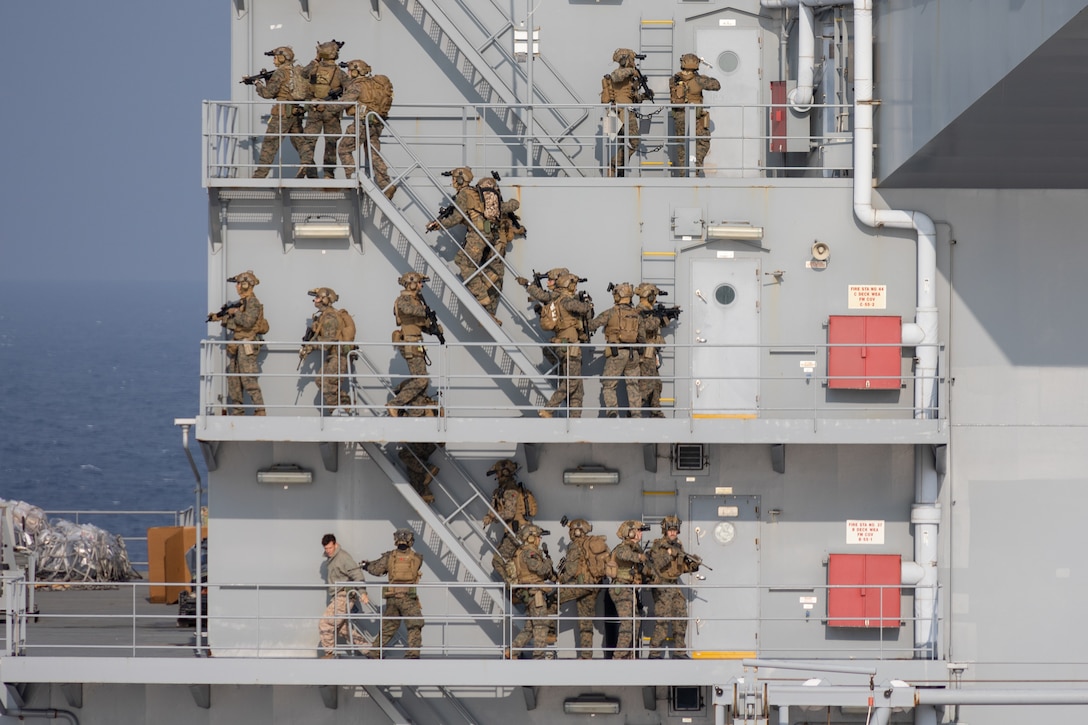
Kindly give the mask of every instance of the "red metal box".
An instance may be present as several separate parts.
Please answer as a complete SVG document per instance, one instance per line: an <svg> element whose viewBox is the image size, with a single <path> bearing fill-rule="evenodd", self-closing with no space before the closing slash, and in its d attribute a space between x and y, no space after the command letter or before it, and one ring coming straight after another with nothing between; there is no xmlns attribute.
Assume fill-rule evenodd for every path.
<svg viewBox="0 0 1088 725"><path fill-rule="evenodd" d="M830 554L828 567L828 581L829 587L827 601L828 625L832 627L877 628L900 627L901 575L901 555L855 554Z"/></svg>
<svg viewBox="0 0 1088 725"><path fill-rule="evenodd" d="M900 316L829 316L828 339L830 346L828 352L828 387L838 389L897 389L901 386L902 322Z"/></svg>

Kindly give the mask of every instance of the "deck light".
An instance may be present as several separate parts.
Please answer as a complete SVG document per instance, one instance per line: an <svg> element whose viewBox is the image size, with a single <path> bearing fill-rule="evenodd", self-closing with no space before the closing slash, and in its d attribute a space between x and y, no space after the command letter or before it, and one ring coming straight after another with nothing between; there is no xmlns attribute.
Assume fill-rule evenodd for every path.
<svg viewBox="0 0 1088 725"><path fill-rule="evenodd" d="M569 485L614 485L619 483L619 471L606 469L602 466L581 466L576 469L563 472L563 483Z"/></svg>
<svg viewBox="0 0 1088 725"><path fill-rule="evenodd" d="M618 714L620 710L620 701L601 694L583 694L576 697L564 700L563 707L565 714L587 714L591 715L604 714Z"/></svg>
<svg viewBox="0 0 1088 725"><path fill-rule="evenodd" d="M346 222L338 222L332 219L312 218L294 224L293 230L295 239L314 239L349 238L351 234L350 224Z"/></svg>
<svg viewBox="0 0 1088 725"><path fill-rule="evenodd" d="M293 484L308 484L313 482L312 472L296 464L275 464L267 468L257 470L257 483L286 485Z"/></svg>
<svg viewBox="0 0 1088 725"><path fill-rule="evenodd" d="M761 241L763 238L763 227L758 227L747 224L718 224L714 225L708 225L706 229L706 239L717 240Z"/></svg>

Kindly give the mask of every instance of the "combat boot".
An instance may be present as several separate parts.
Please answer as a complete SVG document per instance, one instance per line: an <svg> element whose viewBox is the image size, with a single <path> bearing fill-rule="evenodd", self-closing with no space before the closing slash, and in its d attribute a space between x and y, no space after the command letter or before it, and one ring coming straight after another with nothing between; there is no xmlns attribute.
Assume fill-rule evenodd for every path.
<svg viewBox="0 0 1088 725"><path fill-rule="evenodd" d="M396 184L390 186L385 190L384 195L391 201L398 188Z"/></svg>
<svg viewBox="0 0 1088 725"><path fill-rule="evenodd" d="M548 419L553 418L554 414L550 410L546 409L541 409L538 413L539 418L546 418Z"/></svg>
<svg viewBox="0 0 1088 725"><path fill-rule="evenodd" d="M389 417L397 417L401 415L401 411L397 409L397 406L391 401L385 404L386 408L387 406Z"/></svg>
<svg viewBox="0 0 1088 725"><path fill-rule="evenodd" d="M430 465L425 474L423 485L425 486L431 482L436 476L440 468L435 465Z"/></svg>
<svg viewBox="0 0 1088 725"><path fill-rule="evenodd" d="M254 416L266 416L266 412L265 409L261 408L254 411Z"/></svg>

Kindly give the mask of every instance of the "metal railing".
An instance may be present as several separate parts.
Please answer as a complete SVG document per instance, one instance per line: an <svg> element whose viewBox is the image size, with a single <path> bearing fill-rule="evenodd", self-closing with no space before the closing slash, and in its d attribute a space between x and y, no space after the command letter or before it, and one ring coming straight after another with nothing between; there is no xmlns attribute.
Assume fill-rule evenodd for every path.
<svg viewBox="0 0 1088 725"><path fill-rule="evenodd" d="M420 652L426 658L578 657L576 602L563 591L593 589L609 600L608 589L631 589L638 605L631 618L633 657L647 657L654 626L682 619L688 622L688 651L696 658L743 654L828 659L929 659L939 657L943 647L915 647L911 628L918 622L941 630L940 621L908 616L911 587L895 585L802 585L811 600L823 606L832 588L864 590L881 603L865 623L831 629L834 620L825 614L811 617L814 607L778 617L760 614L765 602L786 590L795 602L798 583L749 586L699 583L675 585L563 585L548 583L507 587L497 582L452 582L414 584L424 622ZM370 604L353 595L348 613L324 616L330 587L323 584L259 583L207 583L208 606L200 627L209 637L197 644L192 635L193 615L179 613L177 605L148 603L150 587L190 585L176 582L123 582L101 592L102 585L72 583L67 591L48 593L66 601L55 609L44 600L41 613L28 613L25 606L26 582L21 576L5 574L3 584L5 622L3 656L191 656L194 652L224 657L315 657L324 651L314 645L320 622L328 618L336 628L345 623L333 649L338 656L399 656L406 646L402 625L411 616L386 616L381 606L383 582L352 583L352 591L368 590ZM513 648L517 634L534 621L511 603L538 589L545 590L548 603L543 624L557 635L555 642L530 642ZM614 614L590 617L595 635L592 656L609 658L620 652L611 632L623 622ZM653 590L665 588L681 589L690 609L684 617L654 615ZM488 610L487 598L504 599L508 615ZM899 597L895 611L884 611L885 589ZM383 625L395 624L398 632L386 642L382 635ZM753 602L746 613L727 606L726 602ZM655 652L679 654L669 640ZM823 636L813 636L813 623L825 625ZM860 615L850 614L838 618L854 622Z"/></svg>
<svg viewBox="0 0 1088 725"><path fill-rule="evenodd" d="M616 122L617 112L632 111L640 117L639 149L632 150L624 168L629 176L684 176L702 171L693 165L695 106L644 103L635 105L563 104L396 104L386 123L397 132L382 139L381 155L393 171L411 164L398 143L425 155L432 173L461 165L492 169L515 177L554 176L562 169L547 162L548 156L562 156L570 160L568 168L588 177L608 176L610 159L625 140ZM851 134L834 133L800 136L770 135L771 116L788 107L778 104L738 105L707 105L701 106L712 114L711 153L705 173L718 177L847 176L852 168ZM274 133L280 142L269 179L252 179L261 142L267 136L265 128L245 129L239 117L266 119L273 105L298 106L300 115L315 102L286 103L264 101L204 101L202 154L205 186L233 186L246 179L246 185L272 185L296 176L299 163L291 142L311 136L303 133ZM582 116L597 120L549 137L524 131L512 132L505 121L511 112ZM356 123L356 169L365 168L366 130L362 122ZM809 154L771 152L772 145L787 142L810 149ZM686 134L671 133L673 111L686 113ZM850 110L848 106L813 104L813 112ZM338 143L345 136L312 137L317 143ZM327 185L327 180L297 180L300 184ZM349 184L342 169L337 170L336 179Z"/></svg>
<svg viewBox="0 0 1088 725"><path fill-rule="evenodd" d="M722 345L670 343L659 347L661 358L675 362L660 373L664 394L661 411L642 408L638 401L609 409L598 403L603 381L615 381L620 401L628 385L654 379L648 376L603 377L600 369L605 343L573 346L581 348L584 403L577 412L562 405L555 412L593 417L615 413L621 416L660 414L667 418L762 417L815 420L849 418L946 420L946 381L939 372L932 380L936 402L917 414L910 391L923 380L911 375L828 375L825 371L829 348L857 348L852 344L806 343L792 346L783 343ZM430 361L429 380L441 399L432 421L440 428L450 418L534 416L541 408L525 387L526 374L489 369L488 360L497 344L448 341L446 345L422 342ZM350 355L351 369L339 375L341 390L350 392L351 405L315 406L323 415L370 416L386 415L395 384L408 377L396 346L388 342L322 343L358 346ZM319 392L325 379L321 355L312 355L301 371L297 370L299 342L266 341L250 343L261 347L259 381L264 389L295 390L294 399L279 399L265 392L266 415L313 415L315 395L302 393L311 383ZM200 409L203 415L217 415L234 406L250 411L256 406L227 403L227 378L246 376L225 372L227 340L206 340L202 342ZM569 383L576 378L559 378L545 351L564 349L540 342L519 342L514 344L553 381ZM811 369L771 362L784 350L817 363ZM696 369L695 352L715 358L714 370ZM641 356L646 346L617 344L608 346L615 350L632 349ZM829 385L848 381L859 389L842 391ZM944 345L938 345L939 370L945 370ZM876 390L878 383L890 383L891 390ZM872 344L864 347L901 347L895 344ZM771 373L760 373L755 366L773 369ZM749 362L731 364L741 358Z"/></svg>

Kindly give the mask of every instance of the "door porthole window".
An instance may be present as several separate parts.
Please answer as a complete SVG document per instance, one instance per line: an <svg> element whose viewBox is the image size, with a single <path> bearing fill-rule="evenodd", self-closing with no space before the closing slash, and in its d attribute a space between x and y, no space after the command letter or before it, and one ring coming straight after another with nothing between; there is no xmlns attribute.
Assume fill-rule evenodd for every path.
<svg viewBox="0 0 1088 725"><path fill-rule="evenodd" d="M714 297L717 303L723 306L730 306L736 299L736 290L732 285L723 283L717 286L714 291Z"/></svg>
<svg viewBox="0 0 1088 725"><path fill-rule="evenodd" d="M717 61L718 67L725 73L732 73L737 70L740 64L740 59L737 53L731 50L727 50L718 55Z"/></svg>

